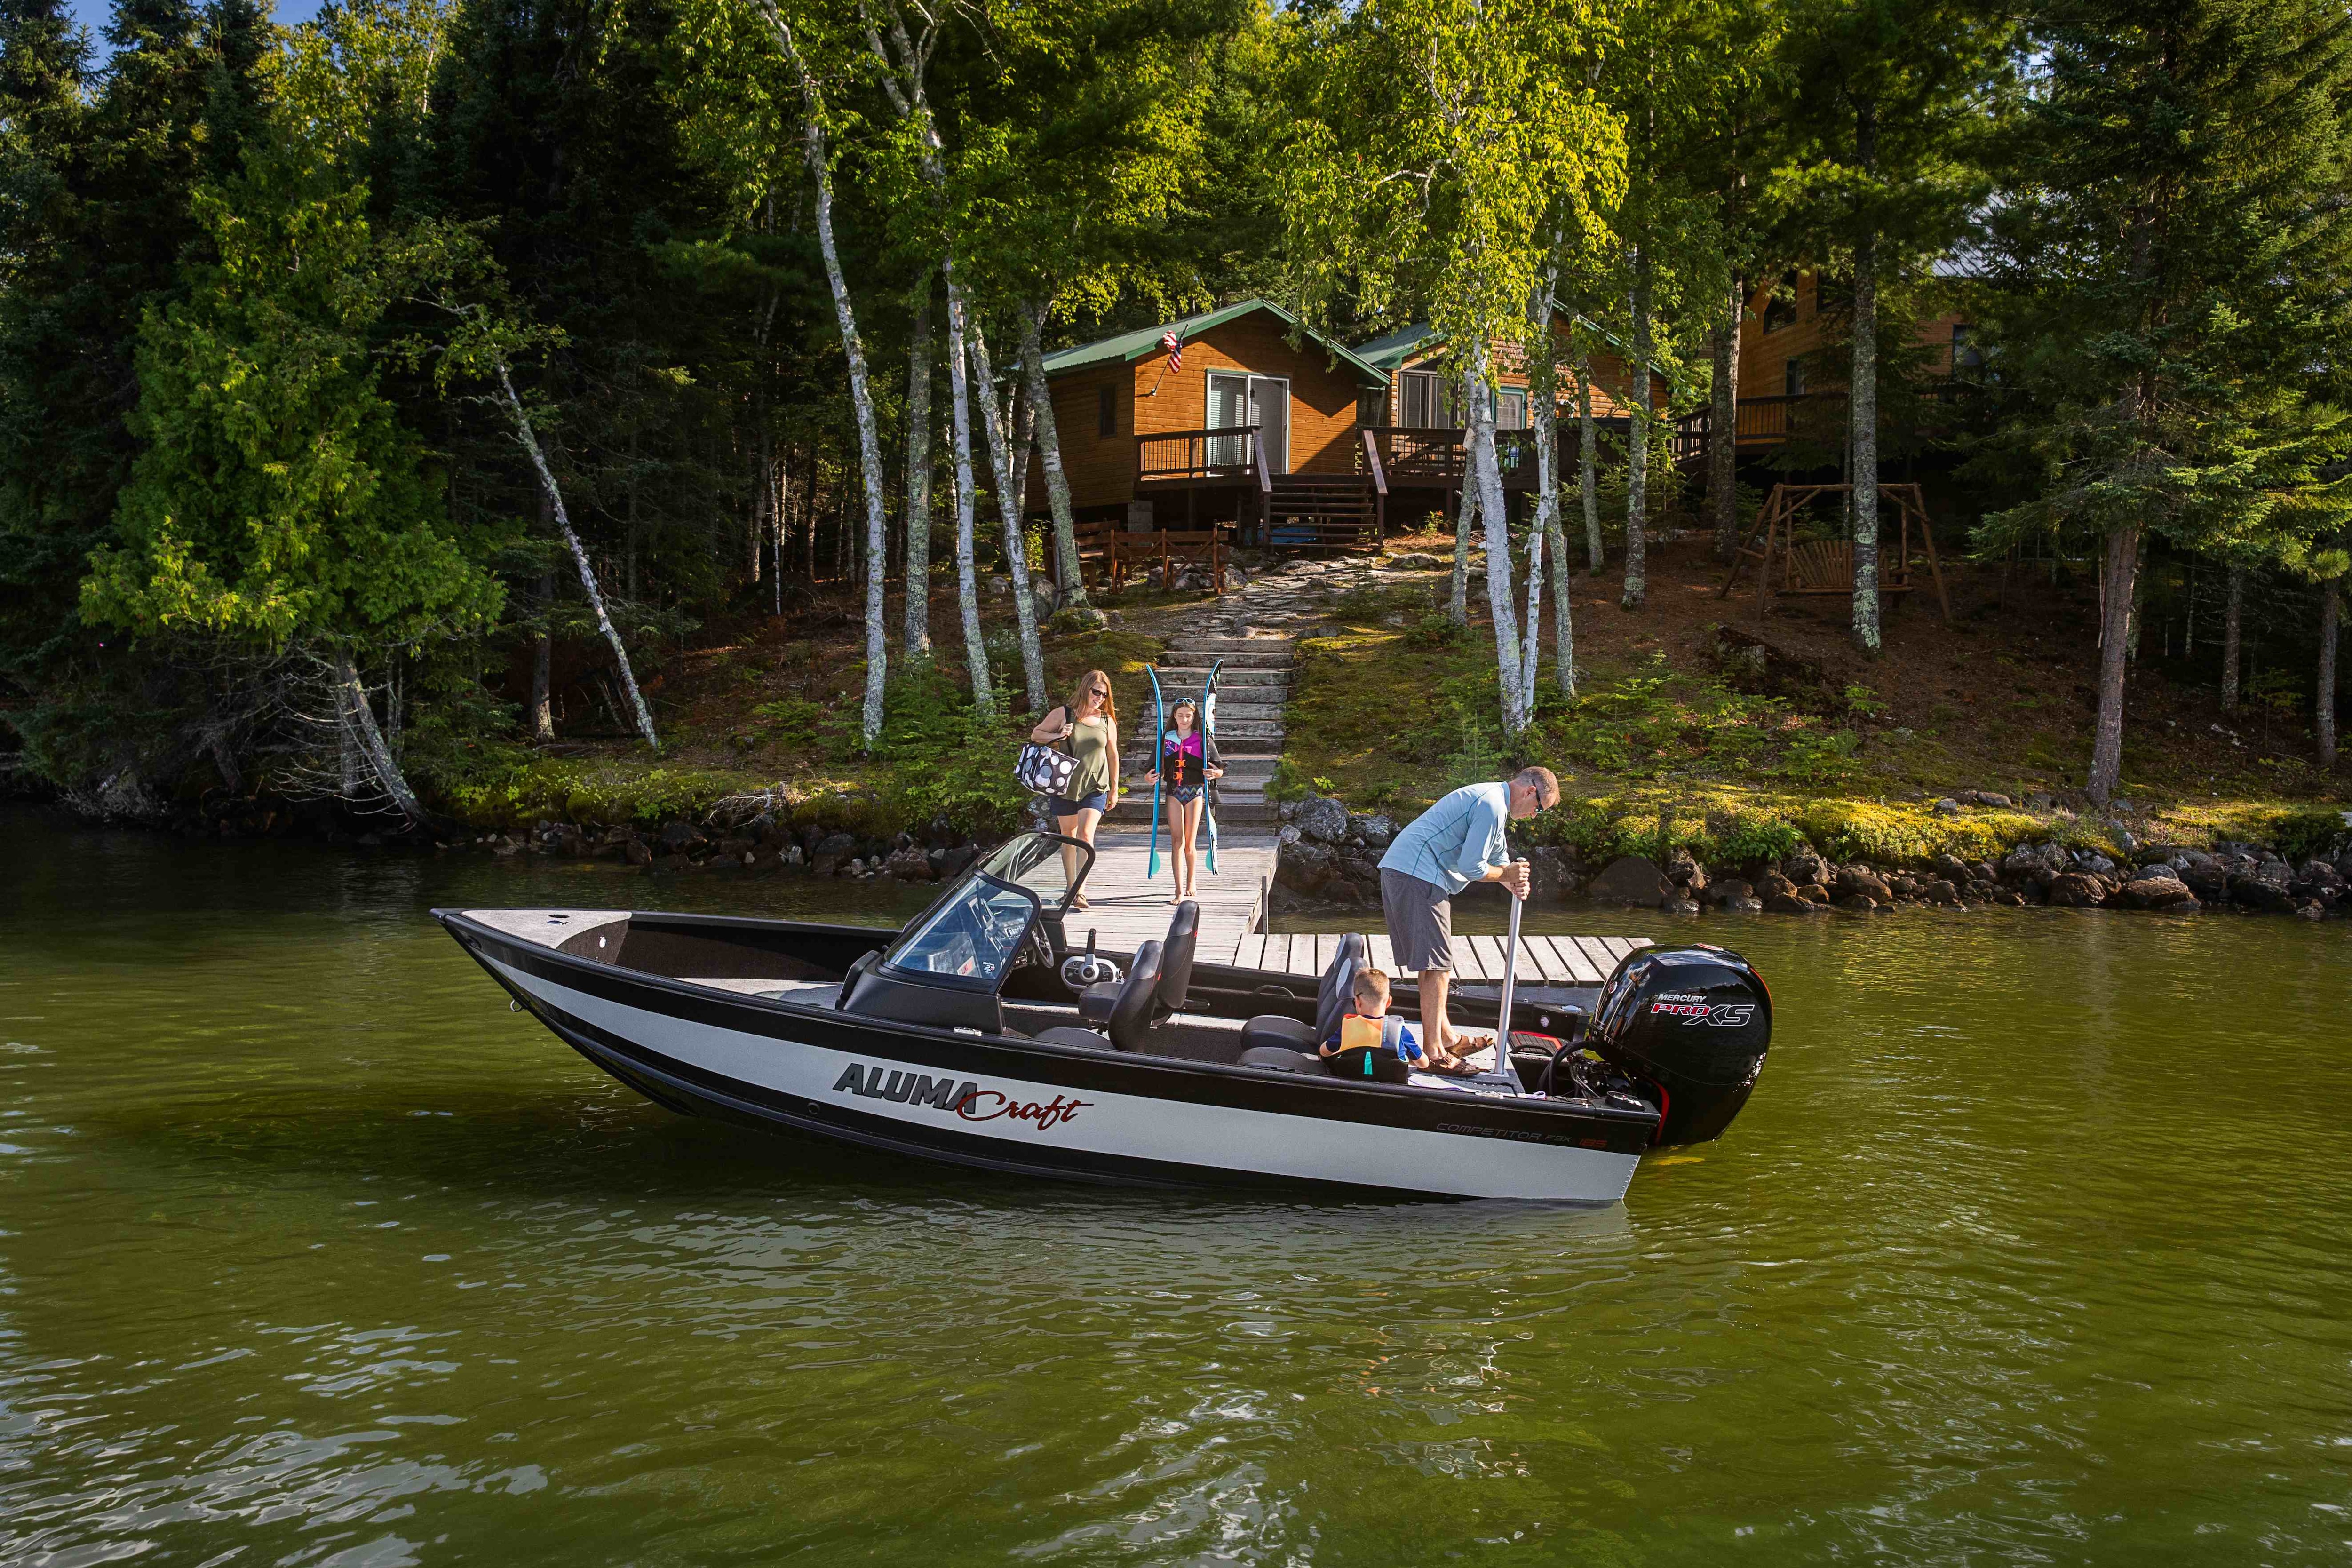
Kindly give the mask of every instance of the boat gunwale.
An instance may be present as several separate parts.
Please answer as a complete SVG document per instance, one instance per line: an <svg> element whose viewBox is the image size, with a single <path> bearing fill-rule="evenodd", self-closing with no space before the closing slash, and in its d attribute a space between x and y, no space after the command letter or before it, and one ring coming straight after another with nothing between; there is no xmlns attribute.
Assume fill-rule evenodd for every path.
<svg viewBox="0 0 2352 1568"><path fill-rule="evenodd" d="M434 909L430 914L456 937L460 927L509 952L526 967L547 963L586 978L626 977L624 985L648 986L723 1010L744 1009L790 1018L817 1018L853 1030L909 1035L929 1044L970 1049L978 1047L1020 1056L1188 1079L1271 1086L1321 1099L1335 1091L1372 1105L1449 1106L1486 1116L1537 1117L1579 1121L1614 1132L1655 1127L1656 1114L1539 1095L1490 1096L1456 1089L1309 1076L1283 1070L1126 1051L1110 1045L1081 1047L1016 1034L961 1033L953 1028L842 1012L835 1007L729 992L561 951L498 930L453 909ZM673 915L680 922L713 921L777 929L796 928L836 936L886 932L882 927L830 926L731 916ZM1222 971L1228 974L1296 980L1269 971L1197 963L1194 971ZM1330 1121L1309 1102L1297 1108L1253 1108ZM1340 1116L1338 1120L1391 1124L1385 1117ZM839 1048L804 1041L792 1041L815 1049Z"/></svg>

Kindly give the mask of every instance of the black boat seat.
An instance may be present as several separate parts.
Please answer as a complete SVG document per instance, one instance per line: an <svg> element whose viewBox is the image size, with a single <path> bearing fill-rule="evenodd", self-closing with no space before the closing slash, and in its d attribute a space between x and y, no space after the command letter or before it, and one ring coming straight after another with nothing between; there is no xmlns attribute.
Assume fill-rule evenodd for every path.
<svg viewBox="0 0 2352 1568"><path fill-rule="evenodd" d="M1182 1011L1188 998L1189 984L1195 955L1200 911L1197 902L1188 900L1178 906L1163 942L1160 980L1155 992L1159 1016L1163 1016Z"/></svg>
<svg viewBox="0 0 2352 1568"><path fill-rule="evenodd" d="M1333 1037L1351 1002L1355 972L1368 963L1369 949L1364 936L1352 932L1342 938L1318 985L1317 1020L1312 1026L1284 1015L1263 1015L1251 1017L1244 1027L1244 1058L1253 1049L1282 1049L1314 1054L1321 1041Z"/></svg>
<svg viewBox="0 0 2352 1568"><path fill-rule="evenodd" d="M1270 1070L1328 1076L1328 1067L1317 1054L1278 1046L1255 1046L1244 1048L1237 1061L1240 1066Z"/></svg>

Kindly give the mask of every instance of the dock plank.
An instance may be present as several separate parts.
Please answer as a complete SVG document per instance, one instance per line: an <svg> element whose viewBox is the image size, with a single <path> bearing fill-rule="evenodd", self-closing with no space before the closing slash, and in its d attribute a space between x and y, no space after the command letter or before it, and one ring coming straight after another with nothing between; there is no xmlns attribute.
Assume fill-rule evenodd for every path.
<svg viewBox="0 0 2352 1568"><path fill-rule="evenodd" d="M1391 939L1384 933L1367 933L1368 955L1370 966L1391 975L1393 981L1396 977L1395 953Z"/></svg>
<svg viewBox="0 0 2352 1568"><path fill-rule="evenodd" d="M1550 950L1550 939L1538 935L1521 939L1521 973L1533 980L1548 984L1555 983L1554 971L1556 961Z"/></svg>

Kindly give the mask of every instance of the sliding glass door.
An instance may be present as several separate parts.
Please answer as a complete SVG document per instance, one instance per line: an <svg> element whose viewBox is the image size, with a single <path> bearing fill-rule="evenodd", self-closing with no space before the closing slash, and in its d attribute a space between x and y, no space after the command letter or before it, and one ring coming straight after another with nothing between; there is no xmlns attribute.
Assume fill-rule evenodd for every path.
<svg viewBox="0 0 2352 1568"><path fill-rule="evenodd" d="M1213 429L1228 429L1255 425L1262 435L1270 472L1287 472L1289 468L1288 379L1212 371L1207 376L1208 426ZM1213 437L1209 443L1209 462L1217 468L1243 468L1252 461L1245 436Z"/></svg>

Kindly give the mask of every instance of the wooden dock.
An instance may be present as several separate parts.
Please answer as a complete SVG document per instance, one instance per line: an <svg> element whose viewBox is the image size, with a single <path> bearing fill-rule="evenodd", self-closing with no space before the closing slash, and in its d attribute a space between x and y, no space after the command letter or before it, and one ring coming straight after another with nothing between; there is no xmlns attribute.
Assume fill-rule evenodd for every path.
<svg viewBox="0 0 2352 1568"><path fill-rule="evenodd" d="M1097 830L1097 859L1082 889L1091 907L1070 914L1065 921L1066 940L1081 946L1092 930L1102 951L1130 953L1144 942L1164 939L1174 911L1168 900L1173 887L1171 864L1163 830L1159 877L1148 878L1150 830L1105 826ZM1277 841L1271 833L1223 832L1218 848L1219 875L1207 870L1204 830L1198 896L1201 911L1197 953L1204 962L1229 963L1244 937L1261 931L1276 861Z"/></svg>
<svg viewBox="0 0 2352 1568"><path fill-rule="evenodd" d="M1601 985L1623 956L1649 944L1649 939L1638 937L1534 936L1522 932L1517 983L1523 989ZM1239 965L1304 976L1320 976L1335 954L1339 934L1264 933L1244 937L1231 961ZM1500 984L1505 966L1505 939L1500 936L1455 936L1453 942L1456 984ZM1394 973L1397 968L1390 937L1375 929L1365 931L1372 966ZM1378 927L1378 911L1368 911L1367 923Z"/></svg>
<svg viewBox="0 0 2352 1568"><path fill-rule="evenodd" d="M1266 932L1266 900L1276 870L1277 841L1271 834L1228 832L1221 837L1217 876L1202 868L1198 890L1201 915L1197 952L1202 961L1319 978L1334 954L1339 935ZM1144 942L1164 939L1171 919L1171 867L1163 838L1160 876L1148 879L1150 831L1106 827L1098 831L1096 863L1084 887L1091 908L1073 913L1065 924L1066 938L1075 945L1086 943L1089 931L1104 952L1130 953ZM1640 936L1522 936L1518 984L1525 988L1601 985L1622 958L1650 942ZM1457 935L1454 942L1457 984L1499 984L1504 970L1504 938ZM1373 964L1393 972L1393 950L1376 910L1367 910L1363 921Z"/></svg>

